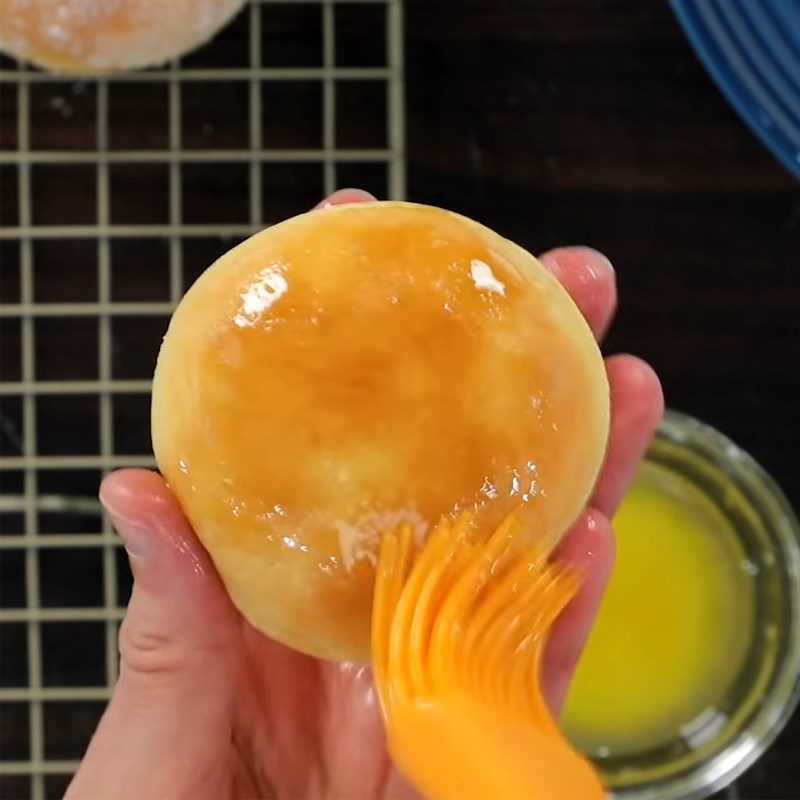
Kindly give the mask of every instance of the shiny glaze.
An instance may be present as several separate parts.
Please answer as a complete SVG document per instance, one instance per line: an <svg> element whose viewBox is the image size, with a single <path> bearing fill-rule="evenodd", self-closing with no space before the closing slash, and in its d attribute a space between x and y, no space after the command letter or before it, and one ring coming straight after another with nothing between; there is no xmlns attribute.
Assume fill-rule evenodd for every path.
<svg viewBox="0 0 800 800"><path fill-rule="evenodd" d="M420 538L444 515L474 508L476 525L494 524L520 505L530 534L560 534L581 508L603 456L609 401L600 357L585 323L564 292L528 254L476 224L437 209L405 204L369 204L314 212L261 233L231 251L201 277L176 312L160 356L154 387L153 432L158 461L240 608L257 626L286 643L324 657L367 657L374 570L381 533L410 521Z"/></svg>

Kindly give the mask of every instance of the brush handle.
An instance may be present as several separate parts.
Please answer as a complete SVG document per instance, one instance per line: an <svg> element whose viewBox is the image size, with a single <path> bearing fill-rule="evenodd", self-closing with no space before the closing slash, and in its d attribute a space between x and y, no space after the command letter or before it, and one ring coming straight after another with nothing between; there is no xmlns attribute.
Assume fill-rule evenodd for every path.
<svg viewBox="0 0 800 800"><path fill-rule="evenodd" d="M431 800L571 800L599 800L605 796L604 788L591 764L572 749L564 739L547 734L521 717L513 717L463 697L417 701L393 705L388 727L390 752L398 767L423 795Z"/></svg>

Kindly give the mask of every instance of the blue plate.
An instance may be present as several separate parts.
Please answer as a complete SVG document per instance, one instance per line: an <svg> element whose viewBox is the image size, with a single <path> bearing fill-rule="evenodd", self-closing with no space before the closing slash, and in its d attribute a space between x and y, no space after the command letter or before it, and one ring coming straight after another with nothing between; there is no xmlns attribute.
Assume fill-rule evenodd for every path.
<svg viewBox="0 0 800 800"><path fill-rule="evenodd" d="M794 176L800 179L800 0L670 0L673 9L699 56L721 89L744 120Z"/></svg>

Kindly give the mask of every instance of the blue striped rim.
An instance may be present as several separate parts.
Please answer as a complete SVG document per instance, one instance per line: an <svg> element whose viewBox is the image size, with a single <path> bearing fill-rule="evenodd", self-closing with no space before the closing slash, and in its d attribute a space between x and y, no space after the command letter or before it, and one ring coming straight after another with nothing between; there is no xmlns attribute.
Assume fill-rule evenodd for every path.
<svg viewBox="0 0 800 800"><path fill-rule="evenodd" d="M800 179L800 0L670 0L673 10L702 61L720 88L743 119L763 142L794 176Z"/></svg>

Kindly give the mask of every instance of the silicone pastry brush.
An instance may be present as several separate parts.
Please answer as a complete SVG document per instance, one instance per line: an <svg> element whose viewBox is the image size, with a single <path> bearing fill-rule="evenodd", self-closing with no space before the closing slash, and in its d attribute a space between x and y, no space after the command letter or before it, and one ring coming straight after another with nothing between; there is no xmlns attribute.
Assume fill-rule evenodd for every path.
<svg viewBox="0 0 800 800"><path fill-rule="evenodd" d="M513 515L488 534L480 533L469 515L442 520L418 553L410 525L384 536L378 565L373 613L373 666L391 754L399 768L423 795L434 800L522 800L579 800L604 797L604 790L592 766L571 748L560 732L543 699L540 674L543 652L551 625L578 589L579 575L548 559L553 543L543 542L523 551Z"/></svg>

